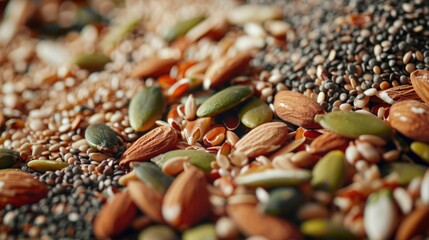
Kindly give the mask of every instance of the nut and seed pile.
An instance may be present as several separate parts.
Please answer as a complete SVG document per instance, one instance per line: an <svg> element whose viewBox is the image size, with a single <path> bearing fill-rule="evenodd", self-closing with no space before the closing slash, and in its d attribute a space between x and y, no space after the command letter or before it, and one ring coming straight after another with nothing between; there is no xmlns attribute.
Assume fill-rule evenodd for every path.
<svg viewBox="0 0 429 240"><path fill-rule="evenodd" d="M0 239L186 239L423 239L429 235L429 5L425 0L399 1L340 0L272 1L139 0L39 1L16 0L1 4L0 48Z"/></svg>

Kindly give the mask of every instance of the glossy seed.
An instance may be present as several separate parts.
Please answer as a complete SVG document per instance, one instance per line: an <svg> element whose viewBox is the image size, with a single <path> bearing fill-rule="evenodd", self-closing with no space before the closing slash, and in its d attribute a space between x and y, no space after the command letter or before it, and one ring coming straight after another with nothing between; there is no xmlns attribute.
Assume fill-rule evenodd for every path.
<svg viewBox="0 0 429 240"><path fill-rule="evenodd" d="M316 239L355 239L355 237L352 233L342 226L340 224L332 222L326 219L312 219L304 222L301 226L301 230L303 234L309 237Z"/></svg>
<svg viewBox="0 0 429 240"><path fill-rule="evenodd" d="M164 39L170 42L175 40L179 37L180 37L184 35L195 26L199 23L203 21L206 17L202 15L197 15L199 16L194 16L190 18L182 20L177 21L174 25L167 29L164 33Z"/></svg>
<svg viewBox="0 0 429 240"><path fill-rule="evenodd" d="M162 116L163 111L164 107L164 98L161 91L158 87L148 87L143 89L136 95L132 98L129 107L129 116L130 124L133 129L137 131L147 131L155 125L155 121L159 120Z"/></svg>
<svg viewBox="0 0 429 240"><path fill-rule="evenodd" d="M145 184L147 184L151 186L160 192L163 193L167 190L171 183L172 183L173 179L172 177L162 172L162 170L157 166L152 163L146 162L141 162L143 163L138 163L134 170L138 178L141 181Z"/></svg>
<svg viewBox="0 0 429 240"><path fill-rule="evenodd" d="M294 186L299 185L303 183L309 182L311 178L311 174L309 171L301 169L288 170L276 169L269 169L261 172L251 173L239 176L235 178L235 184L256 187L263 187L286 186Z"/></svg>
<svg viewBox="0 0 429 240"><path fill-rule="evenodd" d="M14 151L12 150L1 148L0 151L0 169L5 169L10 167L17 163L20 158L19 156L19 152Z"/></svg>
<svg viewBox="0 0 429 240"><path fill-rule="evenodd" d="M283 216L288 215L296 211L300 207L304 200L303 196L301 192L294 188L279 188L272 190L269 194L269 198L268 202L263 205L263 210L266 214L279 216Z"/></svg>
<svg viewBox="0 0 429 240"><path fill-rule="evenodd" d="M393 163L387 164L381 167L381 172L383 176L387 176L388 175L393 174L397 175L398 179L398 184L402 185L406 185L410 183L414 178L418 177L422 177L425 173L426 167L425 167L421 165L403 162L397 162Z"/></svg>
<svg viewBox="0 0 429 240"><path fill-rule="evenodd" d="M83 54L77 56L73 59L73 63L80 67L81 68L93 71L101 70L105 67L103 66L112 60L107 56L103 54Z"/></svg>
<svg viewBox="0 0 429 240"><path fill-rule="evenodd" d="M189 158L189 163L199 168L205 172L209 172L211 169L211 162L215 161L215 156L209 153L201 151L193 150L175 150L166 153L155 158L151 160L156 163L159 167L163 168L164 164L171 159L174 159L180 157L184 157Z"/></svg>
<svg viewBox="0 0 429 240"><path fill-rule="evenodd" d="M198 108L197 113L197 117L205 117L214 116L221 113L226 111L236 106L250 97L253 93L252 87L248 86L231 86L217 93L208 99Z"/></svg>
<svg viewBox="0 0 429 240"><path fill-rule="evenodd" d="M180 239L177 235L173 229L165 225L155 225L153 226L147 227L146 229L141 232L138 236L138 240L178 240Z"/></svg>
<svg viewBox="0 0 429 240"><path fill-rule="evenodd" d="M273 113L272 112L268 105L264 102L257 98L253 98L253 99L246 103L239 111L239 117L241 121L245 126L250 128L254 128L264 123L269 122L272 120Z"/></svg>
<svg viewBox="0 0 429 240"><path fill-rule="evenodd" d="M29 162L28 161L28 166L32 169L39 172L53 171L60 170L69 166L70 165L66 162L62 162L51 160L33 160Z"/></svg>
<svg viewBox="0 0 429 240"><path fill-rule="evenodd" d="M345 171L346 165L345 167L344 153L339 150L334 150L327 154L321 159L319 161L314 168L312 173L313 177L311 182L313 187L316 189L326 191L333 193L343 186L345 179Z"/></svg>
<svg viewBox="0 0 429 240"><path fill-rule="evenodd" d="M118 144L118 140L116 135L114 131L109 127L105 125L100 123L95 123L97 124L92 124L88 126L85 132L85 138L88 143L90 147L95 148L100 151L107 152L116 152L117 150Z"/></svg>
<svg viewBox="0 0 429 240"><path fill-rule="evenodd" d="M382 137L386 137L390 135L392 131L389 125L377 117L366 114L354 112L349 112L337 111L321 115L317 115L315 118L318 123L328 130L336 133L340 135L352 138L357 138L361 135L374 135Z"/></svg>
<svg viewBox="0 0 429 240"><path fill-rule="evenodd" d="M429 164L429 144L428 144L421 142L416 141L412 143L411 143L410 147L413 152L417 155L424 161Z"/></svg>
<svg viewBox="0 0 429 240"><path fill-rule="evenodd" d="M216 233L215 226L212 224L203 224L185 231L182 238L184 240L195 240L199 239L210 240L216 240L218 239Z"/></svg>

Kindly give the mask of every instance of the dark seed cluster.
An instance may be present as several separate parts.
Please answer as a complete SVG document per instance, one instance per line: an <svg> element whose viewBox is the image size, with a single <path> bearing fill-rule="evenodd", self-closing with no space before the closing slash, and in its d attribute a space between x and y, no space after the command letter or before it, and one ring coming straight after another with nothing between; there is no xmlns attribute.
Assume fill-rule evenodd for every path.
<svg viewBox="0 0 429 240"><path fill-rule="evenodd" d="M422 0L408 1L386 1L382 4L372 1L361 0L351 1L315 1L298 1L294 4L285 4L284 9L286 21L290 23L294 31L287 36L288 45L270 47L264 52L260 53L254 64L282 74L286 88L291 90L298 91L316 99L328 111L334 110L344 103L352 105L356 109L369 107L368 100L375 92L395 86L409 83L409 77L411 72L416 69L429 69L429 33L428 29L429 17L429 6L427 2Z"/></svg>

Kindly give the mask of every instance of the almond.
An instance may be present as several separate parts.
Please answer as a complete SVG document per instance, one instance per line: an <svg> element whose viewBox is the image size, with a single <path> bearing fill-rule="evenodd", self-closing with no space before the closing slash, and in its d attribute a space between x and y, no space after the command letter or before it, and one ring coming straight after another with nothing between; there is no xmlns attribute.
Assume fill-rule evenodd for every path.
<svg viewBox="0 0 429 240"><path fill-rule="evenodd" d="M204 83L204 88L207 89L215 88L220 86L243 71L248 64L252 58L252 54L249 52L243 52L237 54L233 56L228 56L220 59L213 63L208 69L205 75Z"/></svg>
<svg viewBox="0 0 429 240"><path fill-rule="evenodd" d="M429 71L425 70L416 70L411 73L410 77L412 85L414 88L417 94L425 103L429 104Z"/></svg>
<svg viewBox="0 0 429 240"><path fill-rule="evenodd" d="M335 133L331 132L325 132L314 140L313 141L310 145L310 151L311 153L320 154L324 154L333 150L336 150L345 149L350 141L347 138Z"/></svg>
<svg viewBox="0 0 429 240"><path fill-rule="evenodd" d="M173 148L176 144L178 140L178 136L175 130L167 126L162 126L154 129L147 133L141 137L126 150L122 156L120 161L120 165L127 165L131 162L135 161L140 162L148 160Z"/></svg>
<svg viewBox="0 0 429 240"><path fill-rule="evenodd" d="M161 211L162 205L163 196L155 189L147 185L146 185L139 181L134 180L129 182L127 187L128 187L130 197L140 210L143 212L152 220L159 223L163 223L164 222Z"/></svg>
<svg viewBox="0 0 429 240"><path fill-rule="evenodd" d="M209 209L210 207L208 190L206 186L207 182L203 171L191 166L177 177L167 191L165 195L162 207L162 213L164 220L177 229L184 230L197 223L208 215Z"/></svg>
<svg viewBox="0 0 429 240"><path fill-rule="evenodd" d="M406 216L399 226L397 234L396 239L401 240L413 239L417 236L421 234L425 234L426 231L427 233L427 224L429 221L429 206L427 205L416 209L410 214Z"/></svg>
<svg viewBox="0 0 429 240"><path fill-rule="evenodd" d="M266 154L271 152L277 149L283 145L289 138L288 132L288 128L286 124L281 122L269 122L271 123L266 123L259 126L250 131L250 132L237 142L235 146L237 151L242 152L247 155L247 157L251 158Z"/></svg>
<svg viewBox="0 0 429 240"><path fill-rule="evenodd" d="M412 85L400 85L398 86L379 91L375 95L382 100L387 103L392 104L399 101L406 100L418 100L420 99Z"/></svg>
<svg viewBox="0 0 429 240"><path fill-rule="evenodd" d="M241 203L239 204L232 204L228 205L227 210L228 214L237 226L245 235L250 236L261 236L267 239L274 240L294 239L295 240L303 239L303 236L295 226L287 221L276 217L265 215L261 212L259 210L255 204L247 203Z"/></svg>
<svg viewBox="0 0 429 240"><path fill-rule="evenodd" d="M320 128L319 124L315 122L314 117L318 114L323 114L324 112L323 108L316 102L306 97L302 94L297 92L289 91L279 91L275 96L274 102L274 106L275 112L279 118L285 121L301 127L308 128Z"/></svg>
<svg viewBox="0 0 429 240"><path fill-rule="evenodd" d="M158 77L165 74L168 74L171 68L178 63L180 59L176 58L160 58L155 57L147 59L146 60L137 65L134 69L131 74L131 77L136 78Z"/></svg>
<svg viewBox="0 0 429 240"><path fill-rule="evenodd" d="M15 170L4 170L0 172L0 210L4 208L8 204L17 207L28 204L35 203L47 196L48 190L47 186L41 182L32 175L27 173Z"/></svg>
<svg viewBox="0 0 429 240"><path fill-rule="evenodd" d="M103 206L95 219L94 226L94 233L97 238L105 239L106 238L113 238L117 236L128 228L136 216L137 209L135 205L131 199L128 191L124 191L117 194L109 201Z"/></svg>
<svg viewBox="0 0 429 240"><path fill-rule="evenodd" d="M415 100L408 100L402 101L393 104L390 110L389 120L392 127L404 135L415 140L426 142L429 142L429 106Z"/></svg>

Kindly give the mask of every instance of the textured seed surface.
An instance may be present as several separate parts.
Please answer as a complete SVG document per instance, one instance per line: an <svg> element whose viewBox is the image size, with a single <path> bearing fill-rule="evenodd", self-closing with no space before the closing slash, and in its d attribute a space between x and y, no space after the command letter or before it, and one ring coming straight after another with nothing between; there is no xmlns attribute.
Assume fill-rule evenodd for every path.
<svg viewBox="0 0 429 240"><path fill-rule="evenodd" d="M388 124L384 122L376 117L361 113L351 112L331 112L326 114L321 115L317 115L315 119L320 124L326 129L346 137L357 138L361 135L374 135L382 137L386 137L390 135L392 131Z"/></svg>
<svg viewBox="0 0 429 240"><path fill-rule="evenodd" d="M19 159L19 153L15 151L7 149L2 148L1 150L0 148L0 169L3 169L8 168L14 165Z"/></svg>
<svg viewBox="0 0 429 240"><path fill-rule="evenodd" d="M105 125L100 123L90 125L86 130L85 133L85 138L89 145L94 148L98 149L102 151L110 152L114 152L117 150L118 144L118 140L114 131L109 127Z"/></svg>
<svg viewBox="0 0 429 240"><path fill-rule="evenodd" d="M245 126L250 128L254 128L264 123L270 122L272 120L273 114L271 110L267 104L256 98L254 98L244 105L239 111L239 116L241 121Z"/></svg>
<svg viewBox="0 0 429 240"><path fill-rule="evenodd" d="M161 92L159 88L155 87L147 87L142 90L136 95L132 98L130 103L129 110L129 115L130 123L131 127L137 131L146 131L153 127L155 123L155 121L160 119L162 115L164 106L164 99Z"/></svg>
<svg viewBox="0 0 429 240"><path fill-rule="evenodd" d="M60 170L69 166L69 164L65 162L62 162L50 160L33 160L29 162L28 161L28 166L34 170L37 171L41 172L52 171Z"/></svg>
<svg viewBox="0 0 429 240"><path fill-rule="evenodd" d="M207 117L214 116L221 113L226 111L234 107L249 98L253 93L253 89L248 86L231 86L217 93L205 101L197 110L197 117Z"/></svg>

